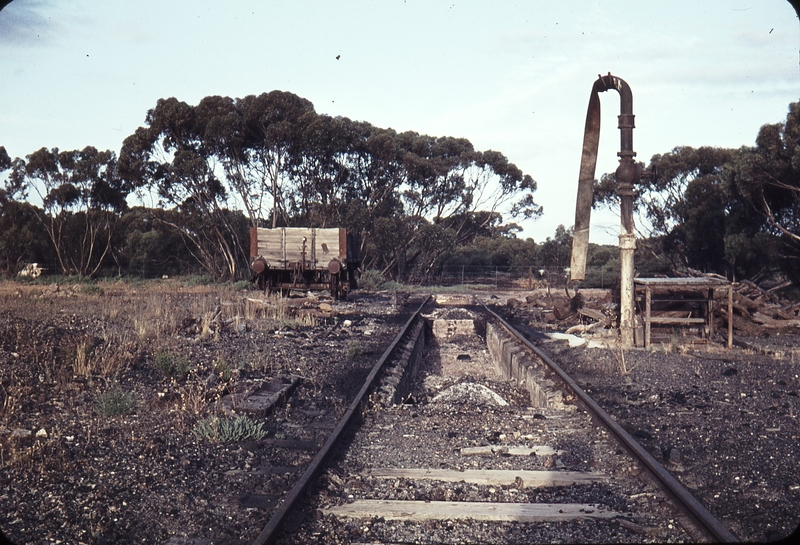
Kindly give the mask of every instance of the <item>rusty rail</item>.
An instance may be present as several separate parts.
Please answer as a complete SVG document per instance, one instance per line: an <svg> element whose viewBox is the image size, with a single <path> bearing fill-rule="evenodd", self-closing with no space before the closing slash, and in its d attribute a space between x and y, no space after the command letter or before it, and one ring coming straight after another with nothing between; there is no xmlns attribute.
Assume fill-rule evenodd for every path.
<svg viewBox="0 0 800 545"><path fill-rule="evenodd" d="M328 438L297 482L259 535L254 541L252 545L265 545L274 542L283 523L288 515L302 497L327 460L333 448L337 443L342 433L348 425L373 387L385 365L390 359L399 343L403 340L415 321L419 318L421 311L430 299L429 295L413 314L393 341L373 367L366 379L364 384Z"/></svg>
<svg viewBox="0 0 800 545"><path fill-rule="evenodd" d="M578 385L571 377L543 352L525 338L497 314L484 305L485 310L502 324L504 328L538 356L561 380L573 392L582 408L607 429L625 449L631 453L670 497L691 519L696 526L711 539L720 542L739 542L740 540L732 533L645 449L584 391Z"/></svg>

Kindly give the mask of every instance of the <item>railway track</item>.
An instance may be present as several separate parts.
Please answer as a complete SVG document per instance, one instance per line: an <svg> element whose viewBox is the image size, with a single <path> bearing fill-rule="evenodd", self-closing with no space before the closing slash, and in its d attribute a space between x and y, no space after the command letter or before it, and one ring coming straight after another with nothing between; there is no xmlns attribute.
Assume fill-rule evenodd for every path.
<svg viewBox="0 0 800 545"><path fill-rule="evenodd" d="M273 514L253 544L324 542L375 543L485 543L647 541L733 541L737 539L621 428L547 356L488 308L452 302L445 307L427 300L421 304L371 370L362 387L313 458L295 459L291 473L296 479L291 489L280 498L254 495L253 505Z"/></svg>

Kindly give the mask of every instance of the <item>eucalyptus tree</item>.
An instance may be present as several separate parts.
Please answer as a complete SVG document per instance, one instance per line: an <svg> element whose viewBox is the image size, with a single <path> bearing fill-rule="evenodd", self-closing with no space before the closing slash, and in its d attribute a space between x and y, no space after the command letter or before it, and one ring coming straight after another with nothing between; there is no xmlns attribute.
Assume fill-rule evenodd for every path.
<svg viewBox="0 0 800 545"><path fill-rule="evenodd" d="M291 162L291 191L284 193L288 211L293 219L305 225L324 227L341 225L343 210L347 203L360 195L357 189L357 181L351 175L350 168L360 135L355 133L354 123L345 118L314 114L306 117L302 129L297 135L298 153L293 154Z"/></svg>
<svg viewBox="0 0 800 545"><path fill-rule="evenodd" d="M170 220L161 215L157 219L166 222L182 236L188 249L200 265L214 278L234 279L247 258L242 241L243 234L232 219L227 209L229 194L220 165L219 150L224 144L235 145L237 118L232 112L232 99L225 97L205 97L198 106L194 107L174 98L159 99L155 107L147 112L146 127L140 127L124 141L120 159L120 171L125 178L145 185L157 194L162 206L175 208L183 213Z"/></svg>
<svg viewBox="0 0 800 545"><path fill-rule="evenodd" d="M650 162L651 170L657 169L657 177L643 178L636 188L634 206L645 220L638 228L645 238L660 241L661 250L671 259L674 267L689 267L722 273L726 269L725 252L725 241L730 213L730 196L723 175L734 150L720 148L679 146L667 153L654 155ZM605 174L595 188L596 204L619 205L614 174Z"/></svg>
<svg viewBox="0 0 800 545"><path fill-rule="evenodd" d="M537 184L529 175L525 175L501 153L493 150L477 152L467 138L435 137L407 132L398 135L403 152L402 163L405 175L403 197L407 215L412 218L432 218L433 226L417 232L407 245L418 243L422 246L416 257L415 274L418 278L430 274L438 257L445 251L474 238L478 231L496 218L495 213L507 206L511 216L528 218L540 216L543 209L532 200ZM483 218L481 222L474 222L475 217Z"/></svg>
<svg viewBox="0 0 800 545"><path fill-rule="evenodd" d="M16 194L26 200L34 194L42 204L41 208L29 204L31 210L43 227L52 246L56 262L62 273L95 276L111 249L119 212L125 209L127 196L131 187L118 177L116 155L110 151L100 151L88 145L82 150L60 151L56 148L42 148L21 160L14 161L10 184Z"/></svg>
<svg viewBox="0 0 800 545"><path fill-rule="evenodd" d="M13 275L21 269L24 262L37 262L44 263L47 255L48 238L32 206L15 198L16 192L10 179L0 190L0 233L4 233L0 240L0 271L8 275ZM20 163L19 159L12 161L4 147L0 145L0 174L12 168L15 163Z"/></svg>
<svg viewBox="0 0 800 545"><path fill-rule="evenodd" d="M785 123L767 124L761 127L757 136L755 147L743 147L735 153L728 172L733 191L760 217L765 231L780 239L780 247L775 258L781 261L784 269L796 282L800 280L800 205L800 102L790 104Z"/></svg>
<svg viewBox="0 0 800 545"><path fill-rule="evenodd" d="M12 276L22 269L25 262L38 262L42 267L49 268L49 255L53 254L49 249L48 237L32 207L27 203L13 199L6 190L0 188L0 233L4 233L0 240L0 273Z"/></svg>
<svg viewBox="0 0 800 545"><path fill-rule="evenodd" d="M253 226L257 226L270 216L273 229L280 222L289 226L291 213L287 204L287 194L291 194L290 179L291 163L296 161L298 150L298 139L303 130L304 124L312 122L316 115L312 103L292 93L277 90L256 96L250 95L235 101L235 107L241 123L241 138L239 147L229 147L221 154L228 179L243 201Z"/></svg>
<svg viewBox="0 0 800 545"><path fill-rule="evenodd" d="M4 146L0 145L0 173L1 173L11 168L12 162Z"/></svg>
<svg viewBox="0 0 800 545"><path fill-rule="evenodd" d="M751 277L766 266L774 249L775 237L766 230L764 217L759 217L752 202L760 202L750 190L758 189L758 184L745 182L764 175L763 165L758 165L752 148L737 150L709 147L680 146L667 153L653 155L649 168L658 172L658 177L645 179L638 185L634 205L646 220L645 226L639 226L644 235L672 263L672 267L691 268L728 275L733 278ZM614 174L605 174L595 188L596 204L613 205L616 201Z"/></svg>
<svg viewBox="0 0 800 545"><path fill-rule="evenodd" d="M221 214L224 205L235 202L245 209L251 226L262 226L272 203L271 224L323 226L338 225L358 230L369 236L407 233L398 243L405 248L416 243L411 261L424 254L424 274L443 250L471 237L502 207L509 207L512 215L530 217L542 213L531 197L537 185L497 151L476 152L467 139L429 137L373 127L369 123L317 114L310 102L291 93L275 91L239 99L206 96L195 108L173 98L159 101L146 117L147 127L139 128L122 146L120 169L127 178L145 181L160 194L162 201L210 221L205 230L195 221L178 226L209 271L218 277L214 252L227 266L228 275L233 275L237 245L226 242L223 230L235 231ZM384 262L385 270L396 266L399 253ZM475 225L477 217L483 218L483 225ZM376 240L376 248L387 246ZM376 220L394 217L390 222Z"/></svg>
<svg viewBox="0 0 800 545"><path fill-rule="evenodd" d="M340 188L331 194L334 198L330 211L341 224L362 233L362 257L367 268L385 269L389 263L398 263L397 258L405 254L405 242L412 238L417 221L406 217L406 211L402 202L402 187L407 178L402 163L404 152L395 130L376 127L366 122L352 121L346 118L329 118L316 125L318 130L309 130L304 141L306 148L313 142L323 143L316 150L307 152L311 172L317 172L331 180L335 179L341 182ZM340 134L336 139L342 149L334 153L324 142L325 130L319 130L322 125Z"/></svg>
<svg viewBox="0 0 800 545"><path fill-rule="evenodd" d="M347 118L316 115L304 125L299 140L299 153L295 154L292 167L293 193L289 201L296 218L314 225L344 225L368 233L372 231L375 218L403 213L400 203L400 189L405 180L394 131L375 127L366 122L354 121Z"/></svg>

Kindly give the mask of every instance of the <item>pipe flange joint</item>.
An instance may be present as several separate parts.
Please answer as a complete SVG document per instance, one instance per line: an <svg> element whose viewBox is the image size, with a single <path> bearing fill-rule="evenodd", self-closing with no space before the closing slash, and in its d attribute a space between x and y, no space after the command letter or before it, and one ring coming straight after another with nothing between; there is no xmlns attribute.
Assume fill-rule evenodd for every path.
<svg viewBox="0 0 800 545"><path fill-rule="evenodd" d="M603 92L610 89L615 88L613 77L609 71L608 76L598 75L598 79L602 86L599 92Z"/></svg>
<svg viewBox="0 0 800 545"><path fill-rule="evenodd" d="M640 168L632 160L625 158L620 161L620 163L615 172L615 176L620 192L625 188L632 188L634 183L638 182L640 177Z"/></svg>
<svg viewBox="0 0 800 545"><path fill-rule="evenodd" d="M620 114L618 117L618 129L624 129L628 128L631 129L635 128L634 119L635 118L634 114Z"/></svg>
<svg viewBox="0 0 800 545"><path fill-rule="evenodd" d="M617 193L622 197L631 197L636 196L632 185L621 184L618 186Z"/></svg>

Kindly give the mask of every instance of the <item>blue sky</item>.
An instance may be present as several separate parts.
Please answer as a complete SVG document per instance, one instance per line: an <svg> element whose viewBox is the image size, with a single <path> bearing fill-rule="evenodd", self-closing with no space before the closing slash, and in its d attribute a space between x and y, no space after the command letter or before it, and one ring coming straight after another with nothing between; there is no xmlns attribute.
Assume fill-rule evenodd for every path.
<svg viewBox="0 0 800 545"><path fill-rule="evenodd" d="M0 12L0 142L12 157L23 157L41 147L120 149L122 140L136 129L159 98L174 97L194 105L207 95L243 96L281 89L311 100L318 113L343 116L398 130L468 138L478 150L498 149L540 185L534 199L545 207L543 218L523 223L524 235L541 242L561 224L572 226L584 120L592 84L599 74L611 73L625 79L633 89L635 122L634 149L642 161L680 145L731 147L752 145L761 124L784 122L790 101L797 101L800 88L800 24L786 0L682 1L459 1L405 0L361 1L184 1L14 0ZM613 91L601 95L603 115L597 175L615 170L617 164L619 96ZM591 240L616 244L619 219L611 212L594 212Z"/></svg>

